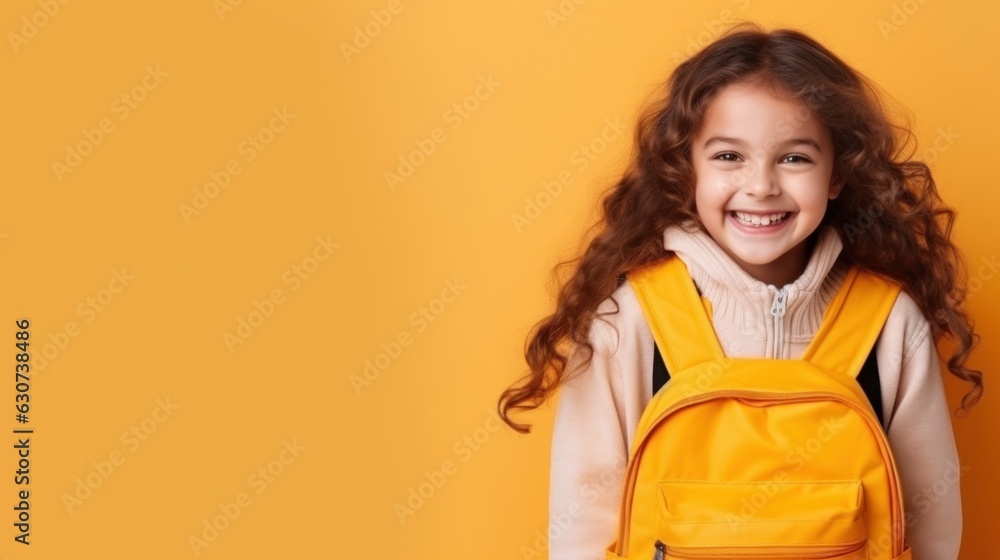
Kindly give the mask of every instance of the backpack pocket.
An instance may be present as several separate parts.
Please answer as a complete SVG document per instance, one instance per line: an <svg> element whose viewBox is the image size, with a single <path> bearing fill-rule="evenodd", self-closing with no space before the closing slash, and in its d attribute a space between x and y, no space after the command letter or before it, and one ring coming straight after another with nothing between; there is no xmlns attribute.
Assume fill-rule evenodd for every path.
<svg viewBox="0 0 1000 560"><path fill-rule="evenodd" d="M659 496L654 528L656 545L653 557L657 560L722 560L752 558L799 560L851 560L867 558L867 532L863 486L859 480L719 482L680 480L666 480L658 483Z"/></svg>

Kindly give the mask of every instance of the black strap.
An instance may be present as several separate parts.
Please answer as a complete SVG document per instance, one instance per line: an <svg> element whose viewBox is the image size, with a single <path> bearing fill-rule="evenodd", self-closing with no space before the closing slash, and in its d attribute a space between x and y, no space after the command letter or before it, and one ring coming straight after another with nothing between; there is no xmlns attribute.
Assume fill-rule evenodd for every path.
<svg viewBox="0 0 1000 560"><path fill-rule="evenodd" d="M876 414L880 424L884 428L885 424L883 418L882 399L878 369L875 350L877 346L877 340L864 364L857 378L858 382L861 386L869 400Z"/></svg>
<svg viewBox="0 0 1000 560"><path fill-rule="evenodd" d="M863 365L857 380L867 397L878 418L880 425L884 427L880 382L875 350L877 346L876 342ZM654 341L653 378L653 394L657 393L660 388L669 380L670 376L659 350Z"/></svg>
<svg viewBox="0 0 1000 560"><path fill-rule="evenodd" d="M654 340L653 380L652 394L656 394L666 383L669 380L670 376L658 347Z"/></svg>

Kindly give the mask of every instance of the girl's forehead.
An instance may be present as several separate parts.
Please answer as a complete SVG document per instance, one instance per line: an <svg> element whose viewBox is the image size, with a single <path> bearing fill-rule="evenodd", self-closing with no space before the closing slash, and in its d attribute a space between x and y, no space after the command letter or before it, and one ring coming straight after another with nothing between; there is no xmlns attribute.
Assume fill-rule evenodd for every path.
<svg viewBox="0 0 1000 560"><path fill-rule="evenodd" d="M768 104L787 105L797 107L806 105L804 101L785 91L780 90L774 87L758 83L737 82L724 87L718 91L707 107L708 111L721 103L726 104L740 103L751 104Z"/></svg>
<svg viewBox="0 0 1000 560"><path fill-rule="evenodd" d="M780 141L787 138L805 135L816 137L816 142L823 143L829 140L829 131L816 111L812 109L802 100L764 85L738 83L723 88L706 107L695 137L703 139L714 136L743 139L748 142Z"/></svg>

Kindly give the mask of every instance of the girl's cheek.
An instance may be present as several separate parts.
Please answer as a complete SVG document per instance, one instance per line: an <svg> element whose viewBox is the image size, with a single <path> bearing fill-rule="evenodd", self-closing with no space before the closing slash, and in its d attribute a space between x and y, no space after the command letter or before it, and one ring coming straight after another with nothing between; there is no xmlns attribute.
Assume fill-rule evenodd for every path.
<svg viewBox="0 0 1000 560"><path fill-rule="evenodd" d="M737 172L729 172L720 174L713 182L714 190L714 195L718 197L727 197L740 188L745 179L744 175Z"/></svg>

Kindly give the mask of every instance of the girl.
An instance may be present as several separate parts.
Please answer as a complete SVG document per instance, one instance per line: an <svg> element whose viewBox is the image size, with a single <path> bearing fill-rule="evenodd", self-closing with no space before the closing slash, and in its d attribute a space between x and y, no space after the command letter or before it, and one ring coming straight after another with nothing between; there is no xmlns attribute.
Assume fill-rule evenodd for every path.
<svg viewBox="0 0 1000 560"><path fill-rule="evenodd" d="M945 333L958 341L947 370L973 385L961 402L964 411L980 400L982 373L964 365L978 338L962 306L966 294L958 275L965 262L950 238L955 213L941 203L929 167L903 153L909 139L888 121L874 86L823 46L800 32L782 29L766 32L748 25L738 26L679 66L668 80L664 97L645 111L637 126L634 161L604 200L601 226L558 296L556 311L536 325L525 349L530 374L499 397L499 413L512 428L526 434L531 426L511 422L508 411L536 408L560 386L562 390L553 431L550 501L550 558L554 560L603 560L605 548L615 540L624 474L637 423L654 391L654 374L663 364L625 273L673 252L684 262L699 292L711 302L713 329L728 357L797 358L807 347L851 262L903 285L873 351L878 378L866 390L892 446L904 489L907 540L915 560L954 560L958 554L962 524L959 480L961 473L935 345ZM772 311L782 301L783 315Z"/></svg>

